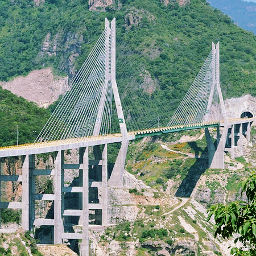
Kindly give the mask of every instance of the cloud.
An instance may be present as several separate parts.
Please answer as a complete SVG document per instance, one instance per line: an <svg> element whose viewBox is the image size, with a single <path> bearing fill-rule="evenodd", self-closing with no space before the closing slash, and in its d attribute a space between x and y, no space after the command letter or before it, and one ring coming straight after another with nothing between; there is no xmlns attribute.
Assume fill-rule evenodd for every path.
<svg viewBox="0 0 256 256"><path fill-rule="evenodd" d="M249 2L256 3L256 0L242 0L245 2Z"/></svg>

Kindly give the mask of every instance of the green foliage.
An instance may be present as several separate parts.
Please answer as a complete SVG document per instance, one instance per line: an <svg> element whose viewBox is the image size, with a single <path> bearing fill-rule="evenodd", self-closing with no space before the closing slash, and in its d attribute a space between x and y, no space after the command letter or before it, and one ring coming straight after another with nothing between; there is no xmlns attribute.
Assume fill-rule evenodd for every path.
<svg viewBox="0 0 256 256"><path fill-rule="evenodd" d="M224 238L231 238L236 232L239 236L235 240L235 242L240 241L245 248L249 246L249 252L245 252L248 250L241 248L233 248L231 252L234 255L255 255L256 249L256 189L256 174L254 171L248 179L243 182L242 186L241 193L245 193L247 197L247 202L242 202L238 201L230 203L226 205L221 204L215 205L210 208L209 213L208 220L214 215L214 217L216 224L215 236L220 235Z"/></svg>
<svg viewBox="0 0 256 256"><path fill-rule="evenodd" d="M238 191L239 189L242 185L242 177L238 174L234 173L236 174L231 175L233 176L228 177L226 188L229 191Z"/></svg>
<svg viewBox="0 0 256 256"><path fill-rule="evenodd" d="M119 241L126 241L130 239L131 238L130 233L131 229L130 224L130 222L126 221L128 222L125 222L118 224L115 228L114 238Z"/></svg>
<svg viewBox="0 0 256 256"><path fill-rule="evenodd" d="M168 235L168 230L166 229L160 228L162 229L156 229L144 230L141 235L140 240L140 242L142 242L149 238L158 238L162 240L166 238Z"/></svg>
<svg viewBox="0 0 256 256"><path fill-rule="evenodd" d="M14 238L13 243L14 241L15 246L16 245L20 256L29 256L28 252L27 252L26 248L23 244L19 238Z"/></svg>
<svg viewBox="0 0 256 256"><path fill-rule="evenodd" d="M5 249L1 247L0 248L0 255L7 256L12 256L12 253L10 248L6 249Z"/></svg>
<svg viewBox="0 0 256 256"><path fill-rule="evenodd" d="M240 157L235 158L235 160L243 164L246 164L246 161L244 157L242 156Z"/></svg>
<svg viewBox="0 0 256 256"><path fill-rule="evenodd" d="M49 66L54 67L56 74L67 74L71 75L72 67L69 62L70 57L74 52L80 55L75 60L75 68L78 69L84 61L101 32L104 26L104 18L117 18L117 80L126 116L131 109L138 116L143 126L151 124L152 116L162 115L162 121L166 121L182 99L210 51L212 41L221 41L221 77L224 96L230 97L248 93L256 95L255 83L256 75L254 71L256 64L256 41L254 35L241 29L234 24L229 17L214 9L204 0L191 1L189 5L181 8L176 4L171 4L165 7L157 0L122 0L122 8L109 7L106 12L94 12L88 10L88 3L83 0L49 0L37 7L33 5L33 1L17 1L2 0L0 7L0 60L0 81L7 80L18 75L24 75L33 69ZM19 120L20 113L8 123L6 118L0 130L0 145L15 144L15 135L16 123L21 126L21 143L33 141L34 137L33 130L39 131L45 121L43 111L37 114L38 119L26 120ZM157 86L150 96L142 87L146 70ZM57 40L56 56L42 52L42 45L47 35L50 35L50 53L51 51L51 44ZM126 17L130 14L135 17L139 24L129 24ZM146 109L144 105L145 101L150 102ZM55 109L52 105L50 110ZM81 38L80 42L77 38Z"/></svg>
<svg viewBox="0 0 256 256"><path fill-rule="evenodd" d="M19 224L21 220L21 212L20 210L8 209L1 209L1 221L4 223L15 223Z"/></svg>
<svg viewBox="0 0 256 256"><path fill-rule="evenodd" d="M25 234L25 238L27 239L27 243L26 243L30 248L31 252L33 256L43 256L38 250L36 243L36 241L31 235L29 231L28 230Z"/></svg>
<svg viewBox="0 0 256 256"><path fill-rule="evenodd" d="M158 205L146 205L145 208L145 214L149 215L153 215L160 216L162 212L160 206Z"/></svg>
<svg viewBox="0 0 256 256"><path fill-rule="evenodd" d="M16 96L6 90L3 90L0 86L0 142L0 146L7 146L16 144L17 132L17 126L18 128L19 140L19 144L33 142L47 120L49 116L49 112L47 110L37 107L34 103L28 102L24 99Z"/></svg>
<svg viewBox="0 0 256 256"><path fill-rule="evenodd" d="M44 189L44 192L42 193L47 194L52 194L54 190L53 187L53 181L50 179L49 178L46 182Z"/></svg>
<svg viewBox="0 0 256 256"><path fill-rule="evenodd" d="M133 189L129 189L129 193L132 193L136 195L142 195L144 194L140 192L135 188Z"/></svg>

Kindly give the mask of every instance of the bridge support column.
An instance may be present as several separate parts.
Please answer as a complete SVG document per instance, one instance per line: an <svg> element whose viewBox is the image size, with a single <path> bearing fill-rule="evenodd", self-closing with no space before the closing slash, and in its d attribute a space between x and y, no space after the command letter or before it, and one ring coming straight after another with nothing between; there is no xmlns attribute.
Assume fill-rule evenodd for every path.
<svg viewBox="0 0 256 256"><path fill-rule="evenodd" d="M228 131L228 127L226 124L223 129L221 137L218 144L213 158L211 163L210 168L215 169L223 169L225 168L224 161L224 153L226 142Z"/></svg>
<svg viewBox="0 0 256 256"><path fill-rule="evenodd" d="M244 125L240 124L239 125L238 137L239 135L240 139L243 135L243 132L242 131L243 127L242 126Z"/></svg>
<svg viewBox="0 0 256 256"><path fill-rule="evenodd" d="M226 124L223 129L222 133L219 139L217 134L217 148L215 147L208 129L206 127L205 132L207 142L208 150L209 164L209 168L214 169L223 169L225 168L224 163L224 153L225 147L228 131L228 127Z"/></svg>
<svg viewBox="0 0 256 256"><path fill-rule="evenodd" d="M89 185L88 187L89 181L89 168L88 151L88 147L84 149L80 149L80 161L83 173L83 190L82 197L83 195L82 204L82 241L80 247L80 255L83 256L88 256L89 254Z"/></svg>
<svg viewBox="0 0 256 256"><path fill-rule="evenodd" d="M2 183L1 185L2 181L1 183L1 177L2 173L3 165L1 161L1 157L0 160L0 203L1 205L2 197ZM0 208L0 229L2 226L2 218L1 213L2 215L2 211Z"/></svg>
<svg viewBox="0 0 256 256"><path fill-rule="evenodd" d="M30 185L29 187L30 183L29 176L30 178L29 169L29 165L30 161L29 160L30 156L28 155L26 155L24 159L23 165L22 168L22 228L26 231L28 231L30 228Z"/></svg>
<svg viewBox="0 0 256 256"><path fill-rule="evenodd" d="M128 140L124 140L121 145L114 167L110 178L108 182L109 186L116 187L122 187L123 185L123 176L125 168L125 164L128 147L129 142Z"/></svg>
<svg viewBox="0 0 256 256"><path fill-rule="evenodd" d="M234 158L235 154L234 148L235 146L235 125L231 125L231 158L234 159L235 157Z"/></svg>
<svg viewBox="0 0 256 256"><path fill-rule="evenodd" d="M246 136L248 143L250 142L251 138L251 127L252 123L248 122L247 131Z"/></svg>
<svg viewBox="0 0 256 256"><path fill-rule="evenodd" d="M217 130L217 144L218 146L221 136L220 131L220 127L218 125Z"/></svg>
<svg viewBox="0 0 256 256"><path fill-rule="evenodd" d="M102 226L107 226L108 222L108 168L107 149L107 144L105 144L104 147L102 154Z"/></svg>
<svg viewBox="0 0 256 256"><path fill-rule="evenodd" d="M212 162L214 155L214 154L216 150L216 149L213 142L208 128L205 128L205 134L207 143L208 151L208 162L210 167Z"/></svg>
<svg viewBox="0 0 256 256"><path fill-rule="evenodd" d="M63 197L62 193L63 181L63 171L64 151L58 151L55 161L54 176L54 191L55 195L54 206L54 244L61 244L62 242L62 235L64 232L63 221L62 217L63 207Z"/></svg>

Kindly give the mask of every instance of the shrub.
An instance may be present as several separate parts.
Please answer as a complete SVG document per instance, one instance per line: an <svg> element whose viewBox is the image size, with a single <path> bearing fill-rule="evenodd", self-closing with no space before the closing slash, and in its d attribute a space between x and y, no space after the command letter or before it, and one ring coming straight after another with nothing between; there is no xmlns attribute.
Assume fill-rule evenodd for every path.
<svg viewBox="0 0 256 256"><path fill-rule="evenodd" d="M157 178L156 183L159 184L164 184L164 183L163 179L159 178Z"/></svg>
<svg viewBox="0 0 256 256"><path fill-rule="evenodd" d="M21 212L20 210L8 209L1 209L1 214L2 222L5 223L15 223L19 224L21 220Z"/></svg>

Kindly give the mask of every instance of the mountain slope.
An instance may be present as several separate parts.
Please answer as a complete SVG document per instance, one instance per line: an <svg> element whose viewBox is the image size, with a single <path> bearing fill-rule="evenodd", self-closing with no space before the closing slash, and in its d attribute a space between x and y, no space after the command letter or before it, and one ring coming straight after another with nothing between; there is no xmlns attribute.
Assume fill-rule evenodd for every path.
<svg viewBox="0 0 256 256"><path fill-rule="evenodd" d="M27 102L24 98L18 97L6 90L4 90L0 87L0 143L0 147L7 146L16 145L17 141L17 128L18 130L18 143L22 144L35 141L37 135L43 126L46 122L49 116L49 111L45 109L40 108L33 103Z"/></svg>
<svg viewBox="0 0 256 256"><path fill-rule="evenodd" d="M214 9L203 0L194 0L182 7L172 1L166 6L158 0L132 0L120 2L118 6L109 6L106 12L89 11L87 1L79 0L72 1L60 0L48 0L36 7L32 1L18 0L13 1L3 0L0 6L0 22L1 26L0 35L0 60L0 80L7 80L16 75L25 74L36 67L53 66L58 74L68 73L71 78L84 61L101 32L104 26L104 18L117 18L117 80L127 120L131 109L136 113L138 122L143 126L156 122L159 116L161 126L169 118L188 89L211 48L211 42L221 41L221 76L223 92L225 97L239 96L246 93L256 95L255 83L256 79L256 37L251 33L244 31L232 23L230 19L219 11ZM11 121L8 126L4 125L5 129L2 138L6 143L9 134L12 134L12 144L15 139L15 132L6 130L15 128L16 124ZM17 106L13 102L9 107L14 113ZM130 129L136 129L135 125L131 122ZM26 137L26 141L32 140L32 137Z"/></svg>
<svg viewBox="0 0 256 256"><path fill-rule="evenodd" d="M57 73L68 73L71 78L78 67L82 64L104 27L104 18L117 18L117 80L127 118L131 109L136 109L139 121L144 120L147 124L153 116L164 113L165 118L169 117L188 89L204 60L210 52L211 42L221 41L221 70L222 88L226 97L239 96L246 93L256 95L255 83L256 79L255 67L256 63L256 39L253 34L245 31L233 24L227 16L209 6L205 0L194 0L188 5L181 7L172 0L167 7L159 0L137 0L121 1L116 5L107 7L105 12L89 11L87 1L81 0L70 1L62 0L47 0L36 7L33 2L21 0L10 1L4 0L0 6L1 20L0 43L1 47L0 80L6 80L13 76L25 74L36 67L47 66L54 66ZM148 102L146 109L144 101Z"/></svg>

